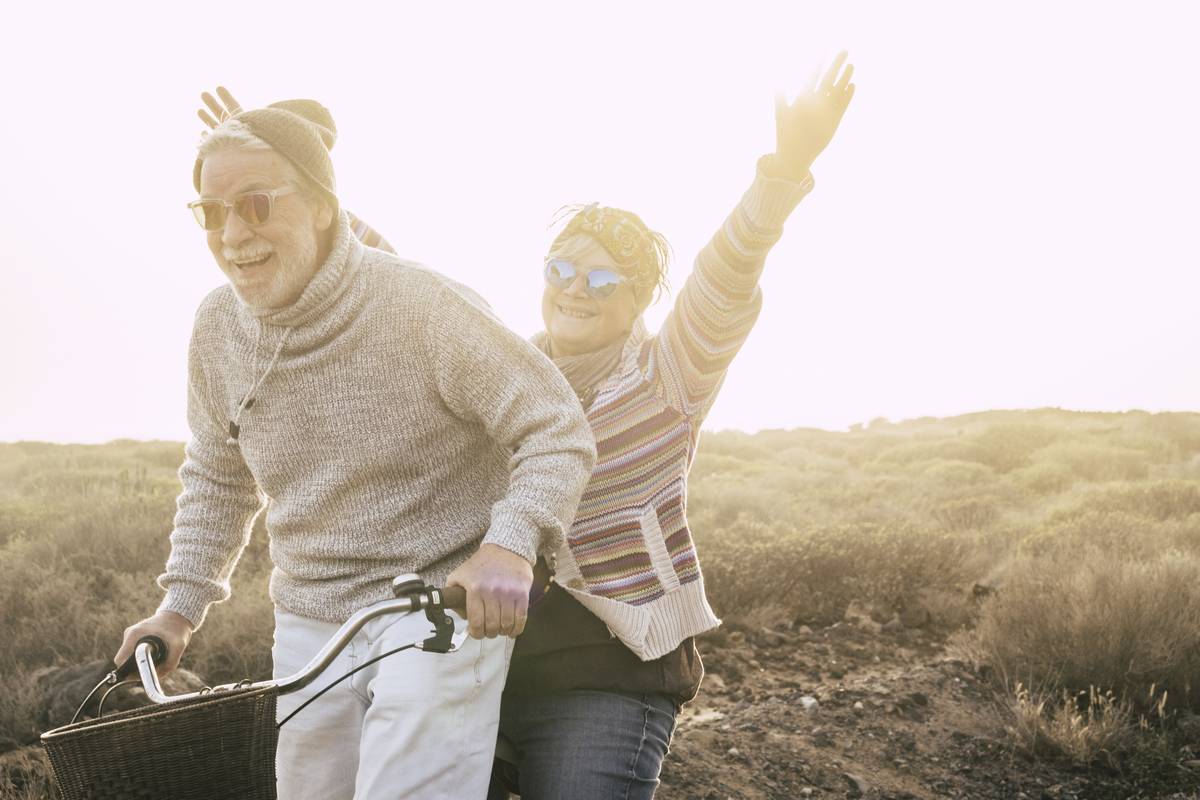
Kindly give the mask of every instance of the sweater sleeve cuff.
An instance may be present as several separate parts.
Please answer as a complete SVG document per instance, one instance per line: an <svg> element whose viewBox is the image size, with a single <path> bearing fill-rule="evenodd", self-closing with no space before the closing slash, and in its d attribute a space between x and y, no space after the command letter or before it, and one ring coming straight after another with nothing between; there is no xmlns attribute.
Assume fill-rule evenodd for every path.
<svg viewBox="0 0 1200 800"><path fill-rule="evenodd" d="M813 177L810 171L798 182L786 178L769 176L765 170L765 162L771 156L763 156L758 162L754 181L743 197L742 205L748 219L756 228L765 231L776 231L781 230L787 218L799 203L814 187Z"/></svg>
<svg viewBox="0 0 1200 800"><path fill-rule="evenodd" d="M185 617L192 625L194 630L199 629L205 618L208 609L214 601L201 587L183 583L172 583L167 589L167 593L159 606L158 611L170 611Z"/></svg>
<svg viewBox="0 0 1200 800"><path fill-rule="evenodd" d="M507 514L494 514L488 531L484 537L482 543L495 545L523 557L532 564L536 562L538 549L541 536L540 532L534 525Z"/></svg>

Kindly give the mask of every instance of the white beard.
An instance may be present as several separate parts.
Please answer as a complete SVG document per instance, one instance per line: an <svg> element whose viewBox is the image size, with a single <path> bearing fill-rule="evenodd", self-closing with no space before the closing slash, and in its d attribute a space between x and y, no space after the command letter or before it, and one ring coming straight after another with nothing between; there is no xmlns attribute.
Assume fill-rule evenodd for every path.
<svg viewBox="0 0 1200 800"><path fill-rule="evenodd" d="M293 303L303 291L318 267L316 263L318 249L315 237L304 236L288 251L274 250L274 257L277 263L274 272L267 283L244 287L231 279L232 288L243 303L257 310L268 311L280 309ZM237 270L233 260L246 260L262 253L262 249L251 246L240 250L224 249L221 254L232 270Z"/></svg>

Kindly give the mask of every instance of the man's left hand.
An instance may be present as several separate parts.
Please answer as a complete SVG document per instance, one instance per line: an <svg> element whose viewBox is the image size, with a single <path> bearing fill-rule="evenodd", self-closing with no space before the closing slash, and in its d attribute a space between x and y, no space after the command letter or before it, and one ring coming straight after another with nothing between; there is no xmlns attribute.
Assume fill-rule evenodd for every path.
<svg viewBox="0 0 1200 800"><path fill-rule="evenodd" d="M533 576L532 566L525 558L496 545L484 543L474 555L448 576L446 586L460 585L466 590L467 614L470 635L475 638L493 638L499 635L517 637L524 629L527 617L529 597Z"/></svg>

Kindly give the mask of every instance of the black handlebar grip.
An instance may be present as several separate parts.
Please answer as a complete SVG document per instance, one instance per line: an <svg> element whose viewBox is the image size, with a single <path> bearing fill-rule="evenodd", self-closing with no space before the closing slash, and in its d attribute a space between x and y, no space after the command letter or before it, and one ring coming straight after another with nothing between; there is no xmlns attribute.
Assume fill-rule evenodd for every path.
<svg viewBox="0 0 1200 800"><path fill-rule="evenodd" d="M116 680L122 680L137 673L136 658L136 646L146 642L151 646L153 662L159 666L167 657L168 649L165 643L160 637L153 635L147 635L140 638L135 645L135 652L126 659L116 670Z"/></svg>
<svg viewBox="0 0 1200 800"><path fill-rule="evenodd" d="M461 586L455 585L441 589L443 605L444 608L452 609L466 614L466 590Z"/></svg>

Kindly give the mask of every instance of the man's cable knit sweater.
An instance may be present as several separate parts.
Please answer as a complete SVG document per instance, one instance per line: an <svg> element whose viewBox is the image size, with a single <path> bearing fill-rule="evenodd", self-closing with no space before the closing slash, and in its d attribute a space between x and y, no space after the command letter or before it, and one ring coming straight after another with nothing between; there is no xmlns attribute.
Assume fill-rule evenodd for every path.
<svg viewBox="0 0 1200 800"><path fill-rule="evenodd" d="M546 357L499 322L472 291L432 271L357 242L343 213L330 256L296 302L285 309L258 313L239 302L228 284L208 295L197 313L189 354L188 419L192 434L180 474L182 484L166 570L158 582L167 593L159 609L177 612L199 627L210 604L228 597L230 576L248 540L254 518L265 503L272 561L271 597L279 609L311 618L338 623L360 608L391 596L390 581L398 573L413 572L438 585L483 543L493 543L533 561L538 553L560 547L594 463L595 444L577 399L564 378Z"/></svg>

